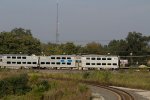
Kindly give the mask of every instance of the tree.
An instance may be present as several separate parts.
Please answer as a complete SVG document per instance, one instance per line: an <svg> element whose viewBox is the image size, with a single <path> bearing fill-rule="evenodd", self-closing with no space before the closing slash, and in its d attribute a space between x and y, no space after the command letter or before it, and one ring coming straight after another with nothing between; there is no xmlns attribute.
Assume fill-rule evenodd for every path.
<svg viewBox="0 0 150 100"><path fill-rule="evenodd" d="M26 30L21 28L16 28L14 29L10 32L1 32L0 35L0 53L3 54L18 54L20 53L32 55L30 54L37 54L37 55L41 54L41 44L39 40L33 37L30 30Z"/></svg>
<svg viewBox="0 0 150 100"><path fill-rule="evenodd" d="M110 40L110 44L109 42L107 49L108 47L108 50L111 54L123 56L127 55L127 51L126 53L127 47L127 42L124 40L112 40L111 42Z"/></svg>
<svg viewBox="0 0 150 100"><path fill-rule="evenodd" d="M52 43L48 42L50 43L45 43L41 44L42 46L42 53L45 55L54 55L63 54L63 49L62 51L63 47L62 44L58 44Z"/></svg>
<svg viewBox="0 0 150 100"><path fill-rule="evenodd" d="M144 36L143 37L142 33L133 32L129 32L127 37L126 40L128 45L127 50L129 54L131 52L135 55L143 55L147 52L148 44L150 41L150 37Z"/></svg>
<svg viewBox="0 0 150 100"><path fill-rule="evenodd" d="M20 34L25 35L31 35L32 37L32 34L30 30L26 30L22 28L15 28L11 30L11 33L17 34L20 35Z"/></svg>
<svg viewBox="0 0 150 100"><path fill-rule="evenodd" d="M89 54L102 54L103 52L103 48L101 44L93 42L89 43L88 43L85 48L86 48L86 52Z"/></svg>
<svg viewBox="0 0 150 100"><path fill-rule="evenodd" d="M77 53L77 49L75 44L71 42L67 42L67 43L63 45L63 50L64 54L69 54L67 55L76 54Z"/></svg>

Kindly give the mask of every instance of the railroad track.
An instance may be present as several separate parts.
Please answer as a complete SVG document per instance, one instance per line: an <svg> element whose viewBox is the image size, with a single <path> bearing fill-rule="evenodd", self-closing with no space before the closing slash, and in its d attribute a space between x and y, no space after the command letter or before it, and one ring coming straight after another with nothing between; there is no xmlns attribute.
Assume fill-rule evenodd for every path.
<svg viewBox="0 0 150 100"><path fill-rule="evenodd" d="M79 81L79 82L89 85L94 86L105 89L111 92L115 95L116 95L117 99L118 100L134 100L134 97L129 93L123 90L109 86L100 85L99 83L87 81ZM64 78L52 78L50 79L56 80L69 81L73 81L75 80Z"/></svg>
<svg viewBox="0 0 150 100"><path fill-rule="evenodd" d="M94 82L86 81L81 81L81 82L89 85L94 86L105 89L111 92L117 96L118 100L134 100L134 97L129 93L121 89L116 88L109 86L102 85L98 83Z"/></svg>
<svg viewBox="0 0 150 100"><path fill-rule="evenodd" d="M118 99L119 100L134 100L133 96L127 92L123 90L111 87L107 86L95 85L94 86L102 88L110 91L115 94ZM89 85L94 85L92 84L91 84Z"/></svg>

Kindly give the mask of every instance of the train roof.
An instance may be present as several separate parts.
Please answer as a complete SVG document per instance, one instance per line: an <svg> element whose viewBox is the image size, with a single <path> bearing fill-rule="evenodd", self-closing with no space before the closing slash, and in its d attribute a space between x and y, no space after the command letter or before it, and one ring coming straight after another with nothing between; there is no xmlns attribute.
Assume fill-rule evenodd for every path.
<svg viewBox="0 0 150 100"><path fill-rule="evenodd" d="M119 56L111 55L82 55L82 57L117 57Z"/></svg>
<svg viewBox="0 0 150 100"><path fill-rule="evenodd" d="M50 57L75 57L77 55L50 55Z"/></svg>
<svg viewBox="0 0 150 100"><path fill-rule="evenodd" d="M0 55L0 58L4 57L2 56L4 55Z"/></svg>
<svg viewBox="0 0 150 100"><path fill-rule="evenodd" d="M29 56L26 54L4 54L0 55L0 57L7 56Z"/></svg>

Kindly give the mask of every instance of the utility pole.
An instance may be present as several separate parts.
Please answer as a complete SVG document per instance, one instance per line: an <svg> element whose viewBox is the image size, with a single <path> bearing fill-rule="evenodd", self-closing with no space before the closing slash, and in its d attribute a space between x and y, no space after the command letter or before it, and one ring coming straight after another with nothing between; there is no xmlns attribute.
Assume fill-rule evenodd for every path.
<svg viewBox="0 0 150 100"><path fill-rule="evenodd" d="M57 5L57 9L56 22L56 44L58 44L59 40L59 1L57 0L57 4L56 7Z"/></svg>

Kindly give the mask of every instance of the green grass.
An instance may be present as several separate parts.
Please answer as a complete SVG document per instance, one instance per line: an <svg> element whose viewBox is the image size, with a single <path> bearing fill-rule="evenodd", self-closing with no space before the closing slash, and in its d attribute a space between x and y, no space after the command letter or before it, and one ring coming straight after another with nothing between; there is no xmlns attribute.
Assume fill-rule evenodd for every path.
<svg viewBox="0 0 150 100"><path fill-rule="evenodd" d="M29 72L25 70L21 70L20 72L19 70L1 70L0 74L1 78L0 81L4 82L3 81L6 81L8 83L8 86L5 87L10 87L10 89L6 91L9 93L9 94L6 93L6 94L0 97L0 99L2 99L2 100L89 100L91 96L91 92L85 84L82 84L83 83L75 82L75 81L60 81L60 80L53 80L53 79L46 78L47 77L47 74L42 74L37 72L33 72L33 71ZM26 85L28 85L30 89L29 91L22 94L18 94L18 93L17 94L11 93L11 91L9 92L9 90L12 90L11 85L10 84L13 84L8 82L10 82L13 81L13 82L17 82L19 85L16 86L20 86L22 83L20 84L18 83L19 82L19 80L22 80L22 79L20 79L20 76L25 73L28 74L27 78L28 78L28 80L26 80L26 83L28 81L28 83ZM8 79L12 81L7 81ZM13 81L15 79L16 81ZM20 90L20 87L19 87L19 90ZM4 74L6 74L6 76ZM18 88L17 89L18 90Z"/></svg>
<svg viewBox="0 0 150 100"><path fill-rule="evenodd" d="M23 95L14 95L12 94L4 96L2 99L7 100L42 100L40 99L47 100L87 100L90 98L91 94L91 92L85 84L80 83L81 81L88 82L93 82L105 85L109 85L126 87L133 88L150 90L150 72L148 72L145 70L139 71L141 72L135 72L137 71L131 69L126 71L125 70L115 71L92 71L80 73L46 73L34 72L33 70L29 71L23 70L0 70L0 80L5 80L5 79L10 77L17 76L23 73L27 73L28 75L28 86L30 86L31 90L25 94Z"/></svg>
<svg viewBox="0 0 150 100"><path fill-rule="evenodd" d="M2 99L7 100L42 100L40 99L45 100L89 100L91 96L91 92L90 91L86 85L77 83L76 82L68 81L70 82L62 81L52 81L54 80L50 81L49 82L50 87L48 91L43 92L40 90L36 88L33 88L33 90L29 92L25 95L19 95L21 96L13 95L6 96Z"/></svg>
<svg viewBox="0 0 150 100"><path fill-rule="evenodd" d="M150 73L145 70L138 72L137 72L134 70L122 71L123 70L119 71L95 71L79 73L51 73L49 74L35 73L41 76L40 77L44 78L48 78L65 79L70 79L76 81L89 81L94 82L105 85L109 85L120 86L132 88L143 89L150 90Z"/></svg>
<svg viewBox="0 0 150 100"><path fill-rule="evenodd" d="M13 76L18 75L24 72L20 70L16 70L4 69L0 69L0 80L5 78Z"/></svg>
<svg viewBox="0 0 150 100"><path fill-rule="evenodd" d="M145 71L141 72L128 72L120 73L112 74L112 79L111 77L110 81L112 84L113 85L127 87L134 88L145 89L150 90L150 83L149 85L150 81L150 73Z"/></svg>

